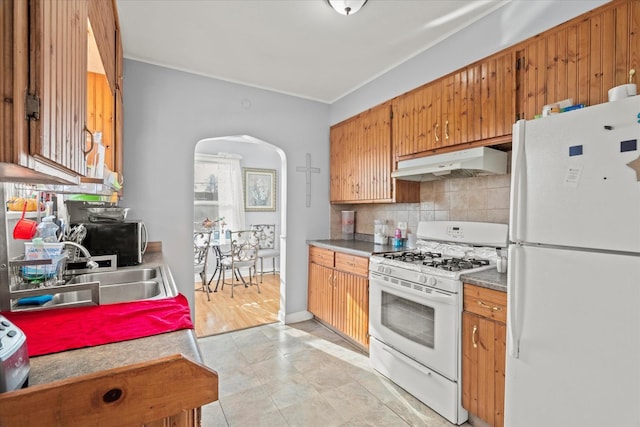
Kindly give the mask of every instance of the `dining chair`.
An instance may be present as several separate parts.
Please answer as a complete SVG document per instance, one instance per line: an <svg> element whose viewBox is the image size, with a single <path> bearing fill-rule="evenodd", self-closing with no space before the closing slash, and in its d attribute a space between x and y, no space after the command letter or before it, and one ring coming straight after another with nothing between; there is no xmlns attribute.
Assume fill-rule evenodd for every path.
<svg viewBox="0 0 640 427"><path fill-rule="evenodd" d="M194 243L194 268L200 269L199 273L202 283L200 290L204 291L207 295L208 302L210 299L210 293L211 291L209 285L206 280L206 274L211 242L211 230L202 230L200 231L194 231L193 241Z"/></svg>
<svg viewBox="0 0 640 427"><path fill-rule="evenodd" d="M242 284L246 287L253 285L257 287L259 293L261 293L257 279L257 263L259 247L258 239L255 230L244 230L240 231L231 232L231 248L230 255L221 261L222 271L222 291L225 285L231 285L231 297L234 298L234 290L235 286ZM248 283L242 275L240 269L243 268L248 268ZM231 272L231 282L226 282L225 278L227 270ZM239 275L240 280L236 280Z"/></svg>
<svg viewBox="0 0 640 427"><path fill-rule="evenodd" d="M275 248L275 224L255 224L250 226L251 229L256 231L259 243L258 259L260 260L260 266L261 270L260 281L262 284L264 272L263 262L264 264L264 258L272 258L272 274L276 274L276 258L280 258L280 250Z"/></svg>

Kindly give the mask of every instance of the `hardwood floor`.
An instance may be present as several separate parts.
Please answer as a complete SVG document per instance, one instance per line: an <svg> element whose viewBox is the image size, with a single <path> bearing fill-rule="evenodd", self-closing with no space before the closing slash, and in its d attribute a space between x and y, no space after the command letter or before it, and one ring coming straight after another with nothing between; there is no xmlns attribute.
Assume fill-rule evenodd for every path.
<svg viewBox="0 0 640 427"><path fill-rule="evenodd" d="M224 290L219 288L217 292L210 293L211 301L207 301L206 293L200 290L201 282L195 282L195 331L198 338L276 322L280 303L280 285L279 274L269 274L265 273L263 282L260 286L261 294L254 285L247 288L237 285L234 290L234 298L231 298L231 286L225 286ZM215 279L211 285L212 291L215 287Z"/></svg>

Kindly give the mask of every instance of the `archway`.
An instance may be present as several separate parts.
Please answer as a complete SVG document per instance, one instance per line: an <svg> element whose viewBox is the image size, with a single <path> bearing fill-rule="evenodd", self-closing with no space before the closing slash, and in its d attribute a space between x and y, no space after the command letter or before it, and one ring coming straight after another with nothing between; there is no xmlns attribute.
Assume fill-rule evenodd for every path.
<svg viewBox="0 0 640 427"><path fill-rule="evenodd" d="M272 213L267 209L258 209L254 212L250 210L246 214L246 225L264 223L275 223L280 255L276 261L279 265L279 302L277 310L277 320L281 322L285 321L286 273L286 240L287 174L287 166L286 155L283 150L273 144L248 135L236 135L201 139L195 146L194 159L205 155L213 156L223 153L241 158L240 162L243 170L262 170L275 172L275 208ZM198 213L195 198L194 199L194 220ZM195 310L196 323L198 323L198 306L196 303ZM213 271L209 270L209 279ZM271 264L270 260L264 262Z"/></svg>

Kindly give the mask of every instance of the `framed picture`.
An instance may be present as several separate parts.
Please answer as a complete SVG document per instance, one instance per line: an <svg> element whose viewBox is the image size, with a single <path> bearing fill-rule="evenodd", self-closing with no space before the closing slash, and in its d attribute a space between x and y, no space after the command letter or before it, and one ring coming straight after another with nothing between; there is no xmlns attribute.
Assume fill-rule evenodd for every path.
<svg viewBox="0 0 640 427"><path fill-rule="evenodd" d="M268 169L263 169L243 168L243 175L245 211L276 211L276 170Z"/></svg>

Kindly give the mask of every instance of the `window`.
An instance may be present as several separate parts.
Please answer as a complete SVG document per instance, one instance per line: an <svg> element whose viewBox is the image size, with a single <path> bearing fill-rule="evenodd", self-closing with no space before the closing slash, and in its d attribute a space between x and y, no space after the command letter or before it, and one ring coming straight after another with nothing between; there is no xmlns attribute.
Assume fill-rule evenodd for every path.
<svg viewBox="0 0 640 427"><path fill-rule="evenodd" d="M196 154L194 168L194 224L201 223L207 218L211 220L223 218L227 228L233 230L241 230L245 229L241 167L240 163L241 157L237 155L222 153L216 155L204 154Z"/></svg>

